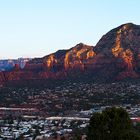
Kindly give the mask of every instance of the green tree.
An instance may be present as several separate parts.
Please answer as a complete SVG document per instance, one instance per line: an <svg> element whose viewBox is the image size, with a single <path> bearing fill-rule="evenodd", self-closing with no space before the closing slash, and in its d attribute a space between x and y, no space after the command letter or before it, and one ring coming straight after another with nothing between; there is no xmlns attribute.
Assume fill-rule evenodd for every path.
<svg viewBox="0 0 140 140"><path fill-rule="evenodd" d="M40 133L39 128L36 128L35 131L33 138L34 140L38 135L39 137Z"/></svg>
<svg viewBox="0 0 140 140"><path fill-rule="evenodd" d="M24 140L24 134L21 134L18 139L20 140Z"/></svg>
<svg viewBox="0 0 140 140"><path fill-rule="evenodd" d="M75 131L72 133L74 133L73 140L81 140L82 133L80 129L77 128L73 130Z"/></svg>
<svg viewBox="0 0 140 140"><path fill-rule="evenodd" d="M13 116L10 114L7 118L8 124L13 124L14 123Z"/></svg>
<svg viewBox="0 0 140 140"><path fill-rule="evenodd" d="M107 109L101 113L96 113L91 117L88 129L87 138L87 140L140 140L140 137L133 131L132 130L132 124L128 114L124 109L120 108L109 108Z"/></svg>

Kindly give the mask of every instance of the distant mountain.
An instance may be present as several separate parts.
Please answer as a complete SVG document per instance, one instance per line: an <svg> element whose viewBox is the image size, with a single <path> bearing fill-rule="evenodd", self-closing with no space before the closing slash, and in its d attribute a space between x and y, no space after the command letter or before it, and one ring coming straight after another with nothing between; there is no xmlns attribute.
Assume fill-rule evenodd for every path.
<svg viewBox="0 0 140 140"><path fill-rule="evenodd" d="M131 23L127 23L120 26L110 31L102 37L99 41L96 46L92 46L86 45L82 43L78 44L74 47L68 50L60 50L55 53L46 56L42 58L36 58L26 63L25 67L22 69L17 66L13 70L6 72L1 72L1 83L10 82L17 81L18 83L22 83L22 81L26 81L30 80L33 81L37 80L56 79L66 79L73 78L81 80L85 80L102 81L114 81L128 78L133 79L139 78L140 74L140 26Z"/></svg>
<svg viewBox="0 0 140 140"><path fill-rule="evenodd" d="M18 64L20 68L24 68L25 64L32 59L28 58L19 58L17 59L6 59L0 60L0 71L7 71L11 70L16 66L14 65Z"/></svg>

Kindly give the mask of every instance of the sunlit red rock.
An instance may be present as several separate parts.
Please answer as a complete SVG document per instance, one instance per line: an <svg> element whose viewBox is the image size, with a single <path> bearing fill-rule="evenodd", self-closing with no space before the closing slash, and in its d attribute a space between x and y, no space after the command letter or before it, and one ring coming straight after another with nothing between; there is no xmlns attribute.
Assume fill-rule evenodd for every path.
<svg viewBox="0 0 140 140"><path fill-rule="evenodd" d="M126 78L127 76L131 76L132 77L138 75L134 72L133 67L133 60L134 62L133 58L134 60L133 55L133 51L132 53L131 49L127 48L129 49L124 50L123 46L122 48L123 45L121 39L122 41L122 36L125 35L127 35L127 30L129 30L129 25L124 25L123 27L122 25L122 29L121 27L117 32L115 46L116 47L112 48L112 52L115 57L119 57L123 59L126 64ZM123 73L125 74L124 71Z"/></svg>
<svg viewBox="0 0 140 140"><path fill-rule="evenodd" d="M98 79L117 80L127 78L138 78L140 75L140 26L132 24L133 23L129 23L120 26L110 31L101 38L95 47L81 43L77 44L76 46L70 49L66 50L60 50L55 53L45 56L41 58L36 58L26 63L25 68L21 69L16 65L12 71L6 72L0 74L0 83L4 83L6 81L18 81L27 80L58 79L62 79L73 76L75 79L78 74L82 74L78 77L81 77L86 72L86 78L90 78L95 77ZM90 73L90 76L87 74Z"/></svg>
<svg viewBox="0 0 140 140"><path fill-rule="evenodd" d="M92 58L96 55L94 51L93 50L93 46L86 45L82 43L78 44L76 46L66 53L64 60L64 64L65 70L71 69L78 68L82 70L84 70L85 65L88 61L88 59Z"/></svg>
<svg viewBox="0 0 140 140"><path fill-rule="evenodd" d="M46 62L47 64L47 66L50 70L53 66L53 65L57 63L57 59L56 59L54 54L53 54L49 56Z"/></svg>
<svg viewBox="0 0 140 140"><path fill-rule="evenodd" d="M139 76L139 73L137 73L139 68L137 66L139 62L138 61L139 53L137 52L140 52L140 43L139 45L140 39L140 26L132 24L133 23L129 23L120 26L112 30L102 37L100 41L97 44L95 49L98 54L97 55L101 54L105 56L105 59L109 58L112 54L113 55L111 59L112 59L113 61L115 56L116 66L116 73L118 69L118 76L116 74L116 77L128 77L135 78ZM137 71L134 70L138 69L137 70ZM103 61L105 60L100 60Z"/></svg>

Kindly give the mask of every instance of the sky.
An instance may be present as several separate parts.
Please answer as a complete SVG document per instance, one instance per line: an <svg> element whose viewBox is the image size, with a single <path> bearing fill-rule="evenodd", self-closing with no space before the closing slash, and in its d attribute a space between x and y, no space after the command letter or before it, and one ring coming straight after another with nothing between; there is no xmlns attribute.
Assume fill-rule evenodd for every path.
<svg viewBox="0 0 140 140"><path fill-rule="evenodd" d="M46 55L54 52L60 49L68 49L72 47L81 42L87 44L94 46L98 42L102 35L106 33L110 30L122 24L130 22L140 25L140 15L139 17L140 9L140 0L0 0L0 59L12 59L22 57L31 57L29 58L38 57L42 57Z"/></svg>

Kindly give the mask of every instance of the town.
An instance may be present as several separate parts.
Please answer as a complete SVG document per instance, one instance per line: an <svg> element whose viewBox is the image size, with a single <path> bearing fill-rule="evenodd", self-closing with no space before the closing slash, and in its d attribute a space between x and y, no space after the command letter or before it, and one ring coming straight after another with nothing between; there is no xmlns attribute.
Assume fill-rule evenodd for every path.
<svg viewBox="0 0 140 140"><path fill-rule="evenodd" d="M139 83L125 83L127 82L115 83L99 84L89 83L69 82L64 84L63 84L52 87L41 87L37 88L25 87L18 88L10 87L5 87L0 89L0 115L1 119L0 124L0 128L1 138L15 139L19 138L24 137L24 139L30 139L42 137L47 138L52 138L57 137L62 138L62 136L69 137L73 137L74 131L77 129L86 129L88 125L91 115L96 112L102 112L105 108L114 106L117 107L123 107L129 114L133 122L139 123L140 111L140 106L139 102L140 98L140 87ZM82 135L84 140L85 133L83 133Z"/></svg>

